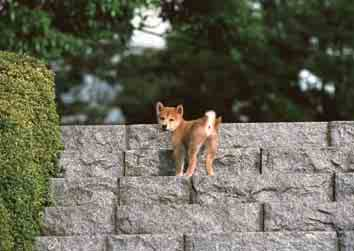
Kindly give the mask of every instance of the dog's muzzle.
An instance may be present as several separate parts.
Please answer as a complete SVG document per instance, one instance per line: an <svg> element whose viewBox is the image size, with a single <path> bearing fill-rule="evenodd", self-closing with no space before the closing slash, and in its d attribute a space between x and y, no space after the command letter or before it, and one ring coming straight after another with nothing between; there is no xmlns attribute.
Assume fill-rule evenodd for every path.
<svg viewBox="0 0 354 251"><path fill-rule="evenodd" d="M167 131L167 125L162 125L162 129L163 131Z"/></svg>

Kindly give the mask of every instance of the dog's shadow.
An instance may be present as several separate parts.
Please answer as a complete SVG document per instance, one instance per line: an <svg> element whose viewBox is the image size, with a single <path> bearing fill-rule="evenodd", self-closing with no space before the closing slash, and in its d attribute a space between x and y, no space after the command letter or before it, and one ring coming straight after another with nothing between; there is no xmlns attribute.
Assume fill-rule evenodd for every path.
<svg viewBox="0 0 354 251"><path fill-rule="evenodd" d="M162 150L158 152L159 162L159 176L175 176L176 172L175 163L175 161L173 157L173 151L171 150ZM196 173L203 173L203 170L198 170L205 168L203 167L199 165L203 165L200 160L201 156L205 154L205 147L203 146L198 154L198 164L200 167L197 168ZM186 156L184 168L184 172L186 172L188 165L188 159Z"/></svg>
<svg viewBox="0 0 354 251"><path fill-rule="evenodd" d="M162 150L158 152L159 162L159 176L174 176L175 174L175 164L173 156L173 151L171 150Z"/></svg>

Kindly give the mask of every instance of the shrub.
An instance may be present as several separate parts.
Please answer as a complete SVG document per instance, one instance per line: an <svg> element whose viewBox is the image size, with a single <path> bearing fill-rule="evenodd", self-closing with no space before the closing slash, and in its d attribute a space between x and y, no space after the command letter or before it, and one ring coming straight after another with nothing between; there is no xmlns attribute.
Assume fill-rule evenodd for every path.
<svg viewBox="0 0 354 251"><path fill-rule="evenodd" d="M43 209L48 203L48 186L49 178L57 174L56 160L61 149L59 118L56 110L54 84L54 74L41 62L33 58L23 55L0 51L0 227L0 250L9 251L32 250L34 237L40 234L40 225Z"/></svg>

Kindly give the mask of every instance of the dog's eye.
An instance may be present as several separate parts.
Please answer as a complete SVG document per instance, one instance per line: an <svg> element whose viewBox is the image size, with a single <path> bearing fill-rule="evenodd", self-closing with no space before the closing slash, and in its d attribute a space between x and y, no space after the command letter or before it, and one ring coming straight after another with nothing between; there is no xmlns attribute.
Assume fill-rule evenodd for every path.
<svg viewBox="0 0 354 251"><path fill-rule="evenodd" d="M172 122L175 120L173 119L168 120L171 122Z"/></svg>
<svg viewBox="0 0 354 251"><path fill-rule="evenodd" d="M164 120L165 118L164 117L160 117L160 120Z"/></svg>

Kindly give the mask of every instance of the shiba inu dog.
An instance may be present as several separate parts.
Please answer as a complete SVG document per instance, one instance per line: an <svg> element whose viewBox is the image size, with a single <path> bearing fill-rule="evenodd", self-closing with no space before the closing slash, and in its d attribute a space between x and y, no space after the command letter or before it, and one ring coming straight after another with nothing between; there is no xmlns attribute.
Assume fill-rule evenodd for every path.
<svg viewBox="0 0 354 251"><path fill-rule="evenodd" d="M176 163L176 176L183 176L183 171L186 156L188 159L188 168L186 172L186 176L192 176L196 168L197 162L197 155L201 147L205 145L207 149L206 166L207 172L209 176L214 175L213 166L213 162L215 158L218 146L219 128L222 121L221 117L216 118L216 113L213 111L207 111L203 117L195 120L187 121L183 119L183 112L184 110L182 105L178 105L177 107L166 107L160 102L156 102L156 108L157 120L163 130L172 132L173 155Z"/></svg>

